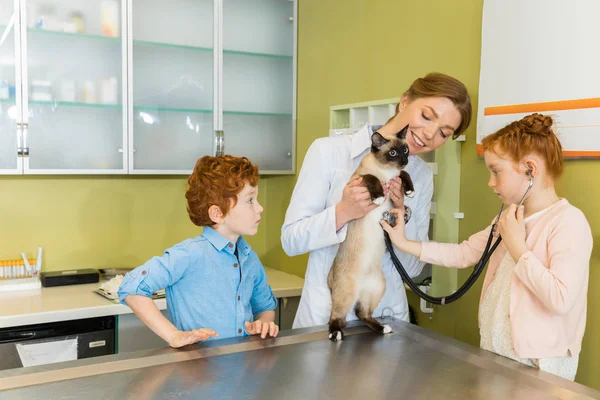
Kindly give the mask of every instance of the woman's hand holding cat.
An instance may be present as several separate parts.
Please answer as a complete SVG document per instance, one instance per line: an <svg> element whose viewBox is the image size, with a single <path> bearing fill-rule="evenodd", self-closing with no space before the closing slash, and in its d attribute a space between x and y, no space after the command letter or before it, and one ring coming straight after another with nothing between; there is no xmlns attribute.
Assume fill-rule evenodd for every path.
<svg viewBox="0 0 600 400"><path fill-rule="evenodd" d="M404 197L402 181L401 177L395 177L389 181L388 186L391 200L394 208L403 209L404 207ZM404 215L403 214L398 215Z"/></svg>
<svg viewBox="0 0 600 400"><path fill-rule="evenodd" d="M405 231L405 224L403 216L404 214L404 207L399 209L395 208L390 211L390 213L396 214L396 223L394 227L388 224L386 220L381 220L380 223L382 227L389 235L391 241L398 250L420 258L421 250L421 242L410 241L406 238Z"/></svg>
<svg viewBox="0 0 600 400"><path fill-rule="evenodd" d="M361 218L369 212L378 206L371 200L371 196L368 189L364 186L360 186L362 180L362 176L349 182L344 188L341 201L336 206L336 232L340 229L348 222L355 219Z"/></svg>

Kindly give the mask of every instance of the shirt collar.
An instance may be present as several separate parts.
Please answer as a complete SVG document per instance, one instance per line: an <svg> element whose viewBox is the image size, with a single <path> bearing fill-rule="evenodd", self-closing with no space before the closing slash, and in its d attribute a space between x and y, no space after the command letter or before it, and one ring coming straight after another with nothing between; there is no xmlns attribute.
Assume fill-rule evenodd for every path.
<svg viewBox="0 0 600 400"><path fill-rule="evenodd" d="M231 254L235 253L236 245L239 249L239 254L243 254L247 256L250 252L251 248L244 238L240 236L238 239L236 244L233 243L224 237L217 231L211 227L205 226L203 230L202 236L212 244L218 251L224 250ZM228 246L231 244L233 246Z"/></svg>

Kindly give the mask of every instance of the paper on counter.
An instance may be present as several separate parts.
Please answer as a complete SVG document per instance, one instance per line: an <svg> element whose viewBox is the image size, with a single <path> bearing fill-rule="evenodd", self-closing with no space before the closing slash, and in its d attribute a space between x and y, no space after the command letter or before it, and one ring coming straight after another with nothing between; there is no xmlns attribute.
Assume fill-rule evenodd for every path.
<svg viewBox="0 0 600 400"><path fill-rule="evenodd" d="M123 280L124 276L120 274L110 280L101 284L99 288L107 298L115 300L119 299L118 298L118 290Z"/></svg>
<svg viewBox="0 0 600 400"><path fill-rule="evenodd" d="M77 354L78 338L73 339L68 339L28 344L15 344L22 363L23 367L29 367L66 361L77 360Z"/></svg>

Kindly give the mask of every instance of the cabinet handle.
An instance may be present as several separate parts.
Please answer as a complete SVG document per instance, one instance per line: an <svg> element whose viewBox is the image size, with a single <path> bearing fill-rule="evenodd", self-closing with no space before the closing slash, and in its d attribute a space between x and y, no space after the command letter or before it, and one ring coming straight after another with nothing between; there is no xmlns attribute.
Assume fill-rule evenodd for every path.
<svg viewBox="0 0 600 400"><path fill-rule="evenodd" d="M225 147L225 135L223 130L216 130L215 133L215 156L220 156L224 155Z"/></svg>
<svg viewBox="0 0 600 400"><path fill-rule="evenodd" d="M25 157L29 155L29 151L27 139L28 137L28 125L27 123L23 123L21 124L22 130L22 156L24 156Z"/></svg>
<svg viewBox="0 0 600 400"><path fill-rule="evenodd" d="M16 123L17 143L17 154L19 157L23 156L22 136L22 124L20 123Z"/></svg>

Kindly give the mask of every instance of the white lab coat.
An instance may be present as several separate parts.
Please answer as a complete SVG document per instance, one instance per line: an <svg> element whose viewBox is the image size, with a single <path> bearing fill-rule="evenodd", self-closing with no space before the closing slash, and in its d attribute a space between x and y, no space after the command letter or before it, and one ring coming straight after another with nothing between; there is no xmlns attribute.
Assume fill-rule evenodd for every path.
<svg viewBox="0 0 600 400"><path fill-rule="evenodd" d="M331 298L327 282L327 277L340 243L345 240L347 225L335 232L335 206L341 200L343 189L365 155L370 151L372 126L367 125L354 135L321 138L313 142L306 155L287 211L281 234L282 247L289 257L310 252L302 295L293 326L299 328L327 324L330 316ZM405 198L405 204L411 207L413 214L406 228L406 235L409 240L428 241L431 201L433 193L433 174L428 165L417 156L409 156L409 162L405 169L410 174L415 186L414 198ZM405 321L409 321L407 298L401 278L386 251L381 267L386 278L386 290L380 303L374 312L374 317L391 316ZM411 277L419 275L424 265L415 257L396 251L398 257ZM346 319L351 320L357 319L352 308Z"/></svg>

